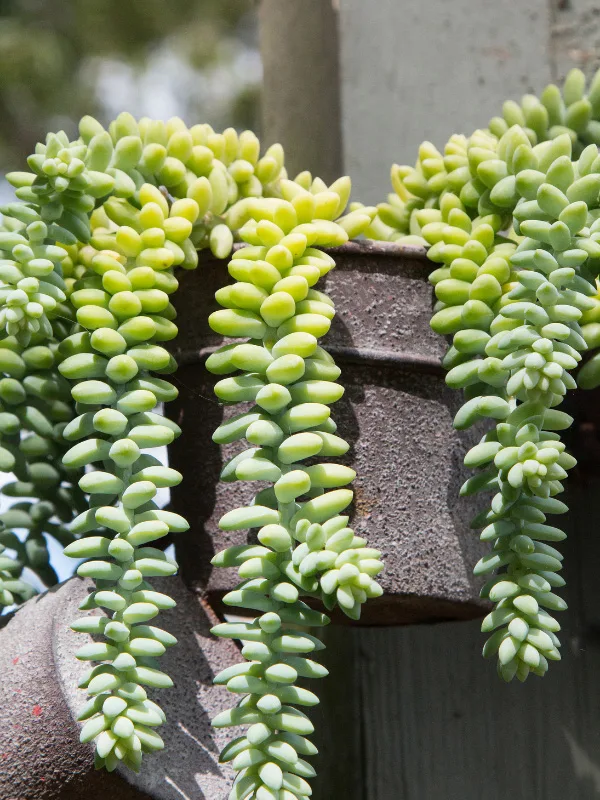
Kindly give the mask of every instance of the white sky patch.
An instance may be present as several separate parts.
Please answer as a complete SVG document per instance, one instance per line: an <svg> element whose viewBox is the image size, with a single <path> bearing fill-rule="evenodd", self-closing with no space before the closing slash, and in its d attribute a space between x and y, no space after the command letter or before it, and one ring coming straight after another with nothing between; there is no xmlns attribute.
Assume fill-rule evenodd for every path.
<svg viewBox="0 0 600 800"><path fill-rule="evenodd" d="M232 57L217 59L217 63L201 70L193 67L172 48L168 41L151 54L141 70L119 59L91 60L84 69L94 76L96 98L105 111L106 118L112 118L125 109L137 117L148 116L158 120L180 115L190 123L218 120L226 115L237 95L261 82L262 64L257 50L237 42L225 41L220 46L222 53ZM192 119L200 110L203 118Z"/></svg>

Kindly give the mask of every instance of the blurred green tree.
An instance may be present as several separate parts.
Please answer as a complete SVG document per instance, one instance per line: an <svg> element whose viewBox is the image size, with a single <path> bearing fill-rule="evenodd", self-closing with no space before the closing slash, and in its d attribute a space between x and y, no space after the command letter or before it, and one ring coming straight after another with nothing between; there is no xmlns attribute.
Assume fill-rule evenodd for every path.
<svg viewBox="0 0 600 800"><path fill-rule="evenodd" d="M261 71L257 45L256 21L251 0L105 0L0 0L0 170L17 167L47 130L64 128L73 134L78 118L89 112L105 123L124 108L139 116L181 116L188 122L208 122L214 126L257 127L256 103Z"/></svg>

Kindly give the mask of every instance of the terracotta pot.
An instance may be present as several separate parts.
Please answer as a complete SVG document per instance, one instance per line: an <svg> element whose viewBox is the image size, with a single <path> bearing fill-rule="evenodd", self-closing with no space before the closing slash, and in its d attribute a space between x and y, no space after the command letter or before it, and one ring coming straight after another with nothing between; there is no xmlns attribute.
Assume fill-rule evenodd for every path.
<svg viewBox="0 0 600 800"><path fill-rule="evenodd" d="M370 546L381 549L386 567L380 578L386 595L364 606L363 623L384 625L476 617L483 611L472 569L483 550L468 523L476 511L475 500L458 499L458 489L468 474L461 463L466 449L479 433L457 433L451 423L460 402L460 394L446 387L440 360L447 345L429 327L433 295L426 279L431 266L422 250L382 244L351 243L331 251L338 265L324 280L322 288L335 300L337 314L324 344L341 367L345 396L332 410L340 434L352 444L344 460L357 471L352 525L358 534L367 536ZM170 463L185 474L184 483L172 491L172 506L191 522L191 531L176 538L178 558L186 584L206 595L217 610L224 592L235 587L235 571L211 568L210 559L217 550L246 541L246 533L225 534L217 528L221 514L250 500L256 490L256 483L218 483L223 462L240 449L239 444L219 448L210 437L223 418L239 412L239 406L222 406L212 393L215 380L203 366L207 356L227 340L208 329L207 318L217 307L214 292L231 281L225 262L203 258L197 271L179 274L181 285L175 297L180 333L172 348L180 366L174 378L181 392L178 400L168 405L168 414L182 426L184 433L170 448Z"/></svg>

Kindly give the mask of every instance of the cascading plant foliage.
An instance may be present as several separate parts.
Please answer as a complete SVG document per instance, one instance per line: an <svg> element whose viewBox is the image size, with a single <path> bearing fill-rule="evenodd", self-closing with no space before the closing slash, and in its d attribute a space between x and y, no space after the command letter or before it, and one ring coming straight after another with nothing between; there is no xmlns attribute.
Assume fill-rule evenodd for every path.
<svg viewBox="0 0 600 800"><path fill-rule="evenodd" d="M238 233L246 245L235 253L227 269L236 282L218 291L217 300L223 307L208 319L215 332L246 341L225 345L207 359L207 369L224 377L214 386L218 398L228 403L249 402L255 405L223 422L213 437L222 444L244 439L250 444L225 464L222 480L272 481L273 486L259 491L251 505L227 512L218 523L226 531L259 527L258 544L227 548L212 560L217 567L237 567L242 583L224 598L226 604L260 612L252 622L226 622L212 629L217 635L241 640L245 662L222 671L215 680L242 697L235 707L216 716L214 726L249 726L244 734L230 742L221 756L237 772L231 799L287 800L308 797L314 769L301 756L316 754L316 747L305 737L314 730L310 719L295 706L314 706L319 700L314 693L296 684L299 678L322 678L328 671L307 656L324 647L318 637L302 629L318 629L330 622L325 614L311 609L303 598L319 598L328 610L338 607L352 619L359 619L361 604L383 593L375 578L383 566L378 553L348 527L348 517L340 513L352 502L353 492L345 487L356 475L350 467L321 460L346 454L349 446L337 433L328 407L342 396L343 389L336 381L341 371L317 340L328 332L335 311L329 297L311 287L336 265L332 257L318 248L340 245L369 225L375 209L358 210L339 220L351 189L347 178L329 187L305 175L295 182L281 180L281 199L266 199L253 204L252 217Z"/></svg>
<svg viewBox="0 0 600 800"><path fill-rule="evenodd" d="M393 194L378 207L378 215L366 233L371 237L428 247L428 257L440 266L429 275L437 299L431 324L436 332L453 338L444 360L448 386L464 390L465 402L454 420L460 430L482 420L494 420L494 426L466 455L464 464L478 471L462 486L461 495L492 491L491 505L472 522L493 549L475 566L475 574L490 576L481 591L495 606L481 626L488 636L483 656L497 658L499 674L507 681L546 673L549 661L560 659L559 624L551 612L564 610L567 604L552 590L565 584L559 573L563 557L554 545L566 536L546 516L565 513L568 507L556 497L576 459L567 453L559 433L572 425L572 418L558 409L567 391L577 386L573 373L586 350L600 345L600 293L597 279L600 269L600 72L595 76L586 95L586 80L580 70L571 70L561 90L550 84L539 98L527 94L520 103L505 102L503 115L469 137L452 135L442 154L428 141L421 146L416 167L392 167ZM578 372L579 385L585 388L600 384L600 356L593 356Z"/></svg>
<svg viewBox="0 0 600 800"><path fill-rule="evenodd" d="M49 135L29 159L30 172L9 173L7 178L15 187L18 200L2 207L0 278L0 373L0 469L13 472L17 480L2 487L4 496L17 499L8 512L0 515L5 527L0 543L18 553L2 573L17 582L26 566L47 586L56 582L56 576L49 564L46 536L65 546L75 539L68 526L76 513L84 511L88 503L78 485L82 469L66 468L61 459L69 447L61 433L76 414L68 383L58 370L60 344L78 323L81 330L94 331L106 303L97 292L103 290L101 273L92 267L93 256L105 250L114 254L116 227L129 226L140 206L139 191L145 183L164 187L170 199L193 199L199 207L189 236L167 237L166 248L173 248L173 264L192 269L197 263L196 249L208 247L220 258L228 256L247 201L275 190L284 165L282 147L274 145L260 158L258 138L250 131L216 133L206 124L189 129L176 117L167 123L144 119L138 124L129 114L121 114L107 132L90 116L81 120L79 140L71 143L63 132ZM154 343L175 337L174 310L167 299L178 283L168 272L171 264L156 272L154 281L139 274L132 289L148 335L160 312L161 328L152 335ZM23 600L31 590L20 580L0 602L9 606L13 599ZM104 313L104 327L116 328L128 319L127 312ZM77 295L77 308L70 301L70 295L85 288L95 291ZM161 249L148 234L145 250ZM15 530L26 530L25 542L15 535Z"/></svg>
<svg viewBox="0 0 600 800"><path fill-rule="evenodd" d="M242 583L225 601L258 616L254 621L217 625L214 634L241 640L246 661L216 677L233 693L244 695L237 707L216 717L215 726L252 725L221 754L238 773L231 797L288 800L310 796L313 768L301 757L317 751L306 737L313 725L296 706L314 706L318 697L296 683L299 678L323 677L327 670L306 656L324 646L309 630L327 625L329 617L306 604L309 597L358 619L363 602L382 593L375 579L382 567L378 554L350 529L342 512L352 501L353 469L327 460L349 450L330 416L330 405L341 397L340 370L319 343L335 313L331 300L313 287L336 263L318 247L340 245L373 223L375 207L343 214L351 191L348 177L328 185L306 172L289 181L279 144L260 157L258 138L249 131L216 133L207 124L187 128L177 117L166 123L121 114L106 130L90 116L81 120L78 140L70 141L64 133L50 134L27 161L31 171L8 174L18 199L2 208L0 279L0 467L17 478L2 489L6 496L20 499L1 517L7 529L0 533L0 603L7 606L32 595L23 567L32 568L47 586L57 581L45 548L47 535L63 543L67 555L83 560L76 573L92 579L95 587L80 608L105 612L74 620L72 629L96 637L77 651L77 658L94 663L80 683L90 697L80 715L82 741L95 741L96 766L112 770L121 762L137 772L144 754L164 747L157 730L166 717L146 691L173 685L156 660L177 640L150 621L175 601L152 588L151 577L174 575L178 565L153 543L189 527L184 518L155 504L157 490L177 485L183 476L159 460L152 450L170 444L182 431L157 408L178 395L168 376L177 366L164 344L176 336L175 310L169 298L179 285L174 268L195 269L198 249L209 248L218 259L230 255L235 238L245 244L231 257L229 272L236 282L217 293L222 309L211 316L210 325L219 333L248 340L226 346L209 358L208 369L226 377L217 383L216 393L224 403L254 402L253 408L225 422L214 435L222 443L245 439L251 445L226 465L222 479L271 481L275 485L258 493L252 506L229 512L219 523L224 530L259 528L257 545L227 549L214 559L218 566L238 566Z"/></svg>
<svg viewBox="0 0 600 800"><path fill-rule="evenodd" d="M245 405L221 424L213 436L219 444L243 443L220 477L261 483L251 505L227 512L219 522L223 531L257 529L257 542L228 548L213 558L215 567L237 567L241 584L224 599L247 619L217 624L214 634L241 641L243 661L215 677L240 701L213 721L216 727L244 726L220 756L237 772L230 800L297 800L311 795L312 722L300 709L319 702L299 681L326 676L325 668L309 656L323 647L317 631L330 620L314 603L358 619L362 603L381 594L379 553L348 527L354 470L335 461L348 451L329 409L343 395L339 369L320 343L335 313L331 299L314 286L336 263L328 249L360 234L425 247L437 267L430 276L437 298L431 327L453 339L444 360L449 385L466 393L454 423L460 429L488 419L493 425L464 460L475 472L460 493L493 492L491 503L472 523L493 546L474 571L490 576L481 591L495 606L483 623L486 656L497 656L499 674L507 680L545 674L549 661L560 659L555 612L562 610L559 543L566 535L546 517L568 511L557 497L574 462L559 436L573 422L559 407L586 350L600 345L600 77L595 77L586 96L584 75L574 69L563 86L507 104L486 130L451 138L442 154L430 143L422 145L416 167L392 167L393 195L376 209L355 204L345 213L351 182L343 177L330 186L305 172L289 180L279 144L262 155L255 134L141 119L122 113L106 130L92 118L83 118L77 140L51 133L28 160L30 171L8 174L17 199L4 207L0 246L0 468L16 477L1 490L13 505L0 517L0 605L9 606L32 595L25 567L48 586L57 581L48 558L47 538L60 542L95 586L81 608L105 612L76 619L72 627L96 638L78 651L78 658L95 663L80 682L90 696L81 714L83 741L95 741L97 767L139 769L143 754L163 748L157 729L166 717L146 691L172 685L157 660L176 639L151 621L175 602L152 587L152 577L174 575L178 566L154 543L188 529L184 518L157 505L157 491L180 483L182 476L151 452L172 442L181 429L158 411L178 394L168 377L177 367L165 344L178 334L171 297L178 287L176 268L195 269L202 248L223 259L234 282L219 291L210 326L229 341L207 360L221 403ZM580 386L600 384L600 355L578 371Z"/></svg>

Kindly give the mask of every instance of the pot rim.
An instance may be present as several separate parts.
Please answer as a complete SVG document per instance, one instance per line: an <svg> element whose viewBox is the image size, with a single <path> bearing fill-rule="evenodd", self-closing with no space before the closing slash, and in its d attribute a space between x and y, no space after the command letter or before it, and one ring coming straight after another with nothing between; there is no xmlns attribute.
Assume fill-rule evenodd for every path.
<svg viewBox="0 0 600 800"><path fill-rule="evenodd" d="M401 257L422 261L431 264L427 256L427 251L425 247L414 245L404 245L399 242L392 242L364 239L359 240L352 240L344 244L337 247L323 248L326 252L333 254L338 253L341 255L358 255L396 258Z"/></svg>
<svg viewBox="0 0 600 800"><path fill-rule="evenodd" d="M400 242L391 242L366 239L352 240L336 247L327 247L321 248L326 252L331 254L362 256L370 256L392 258L407 258L430 265L432 263L427 257L427 248L415 245L405 245ZM200 261L204 262L219 261L225 261L229 259L218 259L207 249L198 251ZM243 243L234 243L232 253L247 245Z"/></svg>

